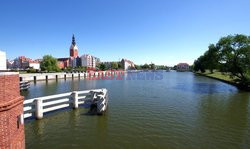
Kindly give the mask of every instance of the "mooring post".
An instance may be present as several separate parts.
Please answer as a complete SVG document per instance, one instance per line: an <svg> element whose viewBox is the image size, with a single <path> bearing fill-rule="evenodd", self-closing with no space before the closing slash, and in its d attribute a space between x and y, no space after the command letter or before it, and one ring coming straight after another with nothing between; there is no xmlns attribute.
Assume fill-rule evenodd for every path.
<svg viewBox="0 0 250 149"><path fill-rule="evenodd" d="M71 95L72 103L72 107L75 109L79 108L78 107L78 93L74 91L74 93L73 91Z"/></svg>
<svg viewBox="0 0 250 149"><path fill-rule="evenodd" d="M42 119L43 117L43 107L42 103L43 105L42 99L36 99L34 100L35 104L35 115L36 119Z"/></svg>
<svg viewBox="0 0 250 149"><path fill-rule="evenodd" d="M66 80L66 74L64 74L64 80Z"/></svg>

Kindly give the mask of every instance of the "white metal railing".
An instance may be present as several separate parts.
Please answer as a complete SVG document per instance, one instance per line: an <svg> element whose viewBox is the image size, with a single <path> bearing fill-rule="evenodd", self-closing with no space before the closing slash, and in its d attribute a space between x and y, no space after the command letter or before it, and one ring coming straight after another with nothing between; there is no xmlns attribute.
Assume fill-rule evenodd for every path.
<svg viewBox="0 0 250 149"><path fill-rule="evenodd" d="M84 101L93 100L95 91L96 92L101 92L103 93L103 97L106 97L107 91L107 89L103 89L86 90L80 91L76 91L60 94L53 95L41 97L30 99L24 101L24 118L33 117L35 117L37 119L42 119L44 113L49 112L60 109L65 108L70 106L75 109L79 107L78 106L79 104L83 104L86 102Z"/></svg>

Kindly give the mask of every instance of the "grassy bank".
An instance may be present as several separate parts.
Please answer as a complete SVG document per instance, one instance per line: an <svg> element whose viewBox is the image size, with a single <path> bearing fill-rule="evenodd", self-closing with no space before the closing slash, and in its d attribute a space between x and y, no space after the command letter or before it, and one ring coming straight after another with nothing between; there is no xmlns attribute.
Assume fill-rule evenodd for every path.
<svg viewBox="0 0 250 149"><path fill-rule="evenodd" d="M229 74L222 74L221 72L217 72L211 73L208 71L204 72L206 73L198 73L198 74L212 78L213 78L229 82L233 83L237 83L234 81L234 78L231 78Z"/></svg>
<svg viewBox="0 0 250 149"><path fill-rule="evenodd" d="M245 90L250 91L250 88L248 87L243 86L236 82L235 80L236 79L229 76L231 75L224 73L224 74L220 72L217 72L211 73L208 71L207 71L204 73L196 72L197 75L205 76L207 77L221 81L235 86L239 88L240 89L241 89Z"/></svg>

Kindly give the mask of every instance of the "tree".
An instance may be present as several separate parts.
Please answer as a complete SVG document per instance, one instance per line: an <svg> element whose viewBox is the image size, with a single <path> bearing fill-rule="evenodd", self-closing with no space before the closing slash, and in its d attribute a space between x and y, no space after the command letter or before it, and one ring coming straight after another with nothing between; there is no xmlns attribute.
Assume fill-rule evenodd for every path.
<svg viewBox="0 0 250 149"><path fill-rule="evenodd" d="M140 65L135 65L135 69L139 70L142 69Z"/></svg>
<svg viewBox="0 0 250 149"><path fill-rule="evenodd" d="M219 68L220 71L229 73L232 78L235 78L235 81L239 83L244 86L249 86L250 84L250 37L245 35L239 34L233 36L231 35L224 37L223 37L218 41L216 45L212 44L209 46L208 51L207 51L194 62L194 71L198 71L205 72L205 69L209 69L212 74L213 70Z"/></svg>
<svg viewBox="0 0 250 149"><path fill-rule="evenodd" d="M149 66L150 69L156 69L156 67L154 63L151 63Z"/></svg>
<svg viewBox="0 0 250 149"><path fill-rule="evenodd" d="M148 64L145 64L140 67L143 69L149 69L150 68Z"/></svg>
<svg viewBox="0 0 250 149"><path fill-rule="evenodd" d="M103 71L105 71L107 69L105 64L101 63L99 66L99 69Z"/></svg>
<svg viewBox="0 0 250 149"><path fill-rule="evenodd" d="M76 67L75 70L79 72L81 72L86 71L87 67L85 66L78 66L80 67Z"/></svg>
<svg viewBox="0 0 250 149"><path fill-rule="evenodd" d="M225 37L221 38L217 44L217 45L219 49L220 58L220 62L222 66L223 71L229 72L230 73L232 77L236 77L238 82L244 85L250 85L250 38L249 36L241 35L230 36L232 35Z"/></svg>
<svg viewBox="0 0 250 149"><path fill-rule="evenodd" d="M119 61L118 65L118 69L122 69L123 68L121 63Z"/></svg>
<svg viewBox="0 0 250 149"><path fill-rule="evenodd" d="M204 65L205 65L204 67L209 70L210 70L210 74L211 72L212 74L214 69L218 69L219 65L219 59L218 46L217 48L214 44L210 44L212 45L209 45L208 50L204 55L205 62Z"/></svg>
<svg viewBox="0 0 250 149"><path fill-rule="evenodd" d="M200 71L203 73L205 72L205 58L203 55L201 56L196 60L195 59L194 66L194 71L197 71L195 72Z"/></svg>
<svg viewBox="0 0 250 149"><path fill-rule="evenodd" d="M60 71L60 70L57 64L57 59L53 57L50 55L47 55L43 56L43 59L41 63L41 70L43 71L52 72L56 72Z"/></svg>
<svg viewBox="0 0 250 149"><path fill-rule="evenodd" d="M111 64L111 68L114 69L118 69L118 63L116 62L112 62Z"/></svg>
<svg viewBox="0 0 250 149"><path fill-rule="evenodd" d="M174 65L173 70L177 70L177 65Z"/></svg>

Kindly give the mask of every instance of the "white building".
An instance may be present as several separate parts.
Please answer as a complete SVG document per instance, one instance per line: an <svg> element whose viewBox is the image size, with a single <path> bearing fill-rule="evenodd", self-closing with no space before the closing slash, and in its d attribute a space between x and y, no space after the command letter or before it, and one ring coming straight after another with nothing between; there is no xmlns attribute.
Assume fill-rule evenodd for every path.
<svg viewBox="0 0 250 149"><path fill-rule="evenodd" d="M29 67L37 70L40 70L40 63L34 62L30 62L29 65Z"/></svg>
<svg viewBox="0 0 250 149"><path fill-rule="evenodd" d="M2 51L0 51L0 70L6 70L7 69L6 66L7 68L6 63L6 53Z"/></svg>
<svg viewBox="0 0 250 149"><path fill-rule="evenodd" d="M32 62L26 61L22 63L23 68L26 69L32 68L38 70L40 70L40 63L39 62L35 62L31 61Z"/></svg>
<svg viewBox="0 0 250 149"><path fill-rule="evenodd" d="M81 66L87 66L85 67L95 68L96 66L96 58L88 54L84 54L86 55L82 55L81 58Z"/></svg>
<svg viewBox="0 0 250 149"><path fill-rule="evenodd" d="M128 70L134 68L135 66L133 62L129 60L125 59L122 59L121 62L122 66L124 70Z"/></svg>

